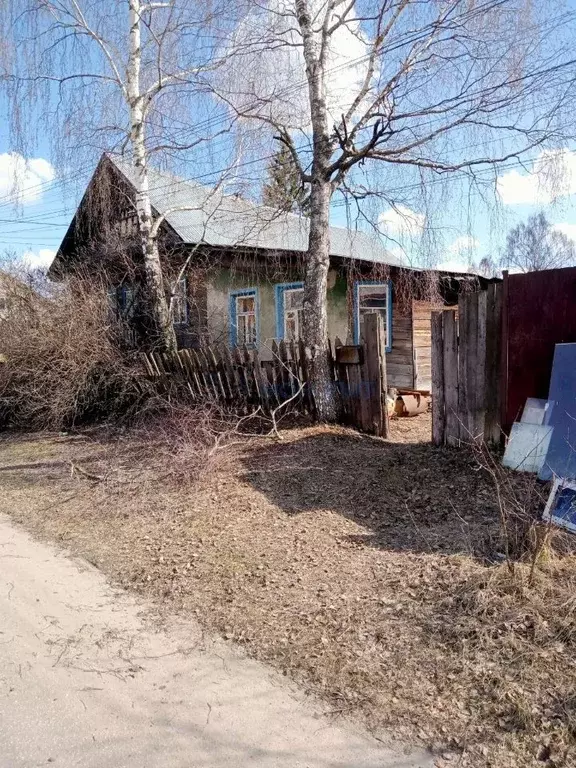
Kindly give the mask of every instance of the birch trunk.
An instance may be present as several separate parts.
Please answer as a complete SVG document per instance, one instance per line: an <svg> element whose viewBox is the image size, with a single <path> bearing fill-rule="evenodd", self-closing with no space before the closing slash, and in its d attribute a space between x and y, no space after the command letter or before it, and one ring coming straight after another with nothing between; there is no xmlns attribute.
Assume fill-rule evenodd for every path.
<svg viewBox="0 0 576 768"><path fill-rule="evenodd" d="M328 170L331 156L325 88L325 58L322 45L315 39L308 0L296 0L296 10L303 41L303 49L308 83L313 139L313 155L310 206L310 225L304 284L304 343L311 348L313 357L310 369L310 380L318 417L322 421L333 421L337 418L338 400L328 361L327 289L330 258L330 241L329 222L332 188Z"/></svg>
<svg viewBox="0 0 576 768"><path fill-rule="evenodd" d="M150 201L144 126L146 103L145 97L142 93L140 76L141 68L141 0L129 0L130 42L130 51L126 81L126 86L130 115L131 126L130 137L136 174L136 209L144 262L147 294L153 323L157 336L156 343L168 352L175 351L177 347L176 340L165 291L161 261L156 237L153 233L152 205Z"/></svg>
<svg viewBox="0 0 576 768"><path fill-rule="evenodd" d="M331 191L330 183L320 178L312 182L310 213L310 230L305 272L304 295L304 342L312 351L312 363L310 367L310 380L318 417L322 421L334 421L337 416L337 405L335 385L331 375L328 360L327 289L330 247L329 226L329 215Z"/></svg>

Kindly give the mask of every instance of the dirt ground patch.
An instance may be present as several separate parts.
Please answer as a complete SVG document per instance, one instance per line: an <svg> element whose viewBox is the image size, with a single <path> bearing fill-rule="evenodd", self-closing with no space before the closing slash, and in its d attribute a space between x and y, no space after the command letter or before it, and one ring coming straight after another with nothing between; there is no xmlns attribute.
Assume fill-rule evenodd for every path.
<svg viewBox="0 0 576 768"><path fill-rule="evenodd" d="M334 714L360 716L371 729L390 728L401 738L418 739L437 753L439 766L573 766L576 741L576 563L573 556L542 563L533 587L527 585L525 565L517 565L514 580L505 565L487 564L484 556L498 539L499 513L492 480L466 450L436 448L428 443L429 417L394 421L390 441L375 440L345 429L318 427L283 432L282 442L259 438L241 441L193 485L178 486L155 465L148 450L128 434L112 441L98 432L75 437L51 436L8 438L0 441L0 509L41 535L58 540L90 560L124 586L157 599L165 610L193 612L203 625L246 647L250 654L274 664L332 702Z"/></svg>

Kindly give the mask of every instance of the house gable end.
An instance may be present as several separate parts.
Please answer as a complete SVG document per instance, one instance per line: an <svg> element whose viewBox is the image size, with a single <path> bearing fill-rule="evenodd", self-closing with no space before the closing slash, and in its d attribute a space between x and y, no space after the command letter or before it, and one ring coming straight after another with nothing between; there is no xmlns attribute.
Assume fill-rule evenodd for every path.
<svg viewBox="0 0 576 768"><path fill-rule="evenodd" d="M129 255L135 261L139 260L140 250L135 202L136 191L134 186L107 155L103 154L93 174L49 270L49 276L54 279L61 279L81 266L89 269L105 267L107 261L113 269L121 255ZM159 239L168 239L172 243L181 243L181 239L168 223L164 222L160 229ZM153 215L158 216L159 212L153 208Z"/></svg>

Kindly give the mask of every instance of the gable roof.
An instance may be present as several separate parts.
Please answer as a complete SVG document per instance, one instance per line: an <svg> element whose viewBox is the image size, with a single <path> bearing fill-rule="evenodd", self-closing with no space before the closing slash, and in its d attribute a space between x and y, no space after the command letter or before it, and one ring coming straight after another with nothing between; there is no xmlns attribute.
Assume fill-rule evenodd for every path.
<svg viewBox="0 0 576 768"><path fill-rule="evenodd" d="M186 244L204 244L220 247L246 247L277 251L306 252L308 242L309 220L305 217L279 211L269 207L256 204L235 195L226 195L220 191L177 176L149 168L149 181L151 204L158 214L165 214L166 221ZM330 226L331 255L341 257L402 267L402 262L388 251L377 236L365 232ZM106 156L133 186L136 180L135 170L131 163L114 156ZM170 210L174 208L188 208L188 210Z"/></svg>

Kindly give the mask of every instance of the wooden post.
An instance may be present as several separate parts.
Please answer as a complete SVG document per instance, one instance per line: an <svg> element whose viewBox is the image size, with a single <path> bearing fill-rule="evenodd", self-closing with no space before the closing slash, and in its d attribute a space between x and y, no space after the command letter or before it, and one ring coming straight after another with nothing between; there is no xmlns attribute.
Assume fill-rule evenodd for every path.
<svg viewBox="0 0 576 768"><path fill-rule="evenodd" d="M492 284L488 285L487 296L486 323L486 356L485 385L486 407L484 436L486 441L496 444L500 444L502 437L502 431L500 427L501 419L501 343L503 315L502 308L502 284Z"/></svg>
<svg viewBox="0 0 576 768"><path fill-rule="evenodd" d="M386 348L386 340L382 317L378 314L378 328L379 350L380 372L380 398L382 410L382 437L386 439L389 437L389 422L387 396L388 392L387 373Z"/></svg>
<svg viewBox="0 0 576 768"><path fill-rule="evenodd" d="M337 384L340 394L342 406L342 418L345 423L350 423L350 396L348 378L348 367L346 364L334 362L337 374ZM343 346L342 342L338 336L335 337L335 355L338 356L338 348Z"/></svg>
<svg viewBox="0 0 576 768"><path fill-rule="evenodd" d="M509 313L509 274L507 270L503 270L502 298L502 306L501 311L502 315L501 330L501 352L500 389L500 423L501 427L504 431L508 431L508 386L509 324L508 311Z"/></svg>
<svg viewBox="0 0 576 768"><path fill-rule="evenodd" d="M475 394L474 409L471 421L473 437L483 442L485 435L485 422L487 403L486 380L486 364L487 300L487 291L483 290L475 295L476 299L477 313L475 338L476 342L476 360L470 372L471 380L474 385Z"/></svg>
<svg viewBox="0 0 576 768"><path fill-rule="evenodd" d="M372 415L372 409L371 392L372 386L367 361L366 324L364 324L362 342L364 349L363 362L358 366L359 378L359 402L360 422L362 431L369 433L375 431Z"/></svg>
<svg viewBox="0 0 576 768"><path fill-rule="evenodd" d="M486 355L486 322L487 294L485 290L461 295L459 299L458 338L458 418L460 426L460 441L472 442L484 437L486 399L485 361Z"/></svg>
<svg viewBox="0 0 576 768"><path fill-rule="evenodd" d="M362 430L363 428L361 405L361 390L362 386L361 367L359 364L353 364L348 366L349 396L351 419L351 424L358 429Z"/></svg>
<svg viewBox="0 0 576 768"><path fill-rule="evenodd" d="M458 445L460 433L458 415L458 337L455 313L451 311L442 311L443 363L445 415L445 442L450 445Z"/></svg>
<svg viewBox="0 0 576 768"><path fill-rule="evenodd" d="M432 437L434 445L441 445L445 442L446 430L445 395L444 389L443 326L443 311L432 312L431 319L432 343Z"/></svg>
<svg viewBox="0 0 576 768"><path fill-rule="evenodd" d="M369 389L370 417L370 426L375 434L384 437L388 437L388 424L386 402L386 394L387 390L384 333L382 318L377 314L366 314L364 321L364 331L366 354L366 383Z"/></svg>
<svg viewBox="0 0 576 768"><path fill-rule="evenodd" d="M458 403L456 410L456 416L459 431L458 436L461 442L471 442L472 427L470 420L474 391L469 385L470 380L469 373L470 366L474 364L475 354L473 335L476 322L477 306L474 302L475 294L469 293L459 295L458 306Z"/></svg>

